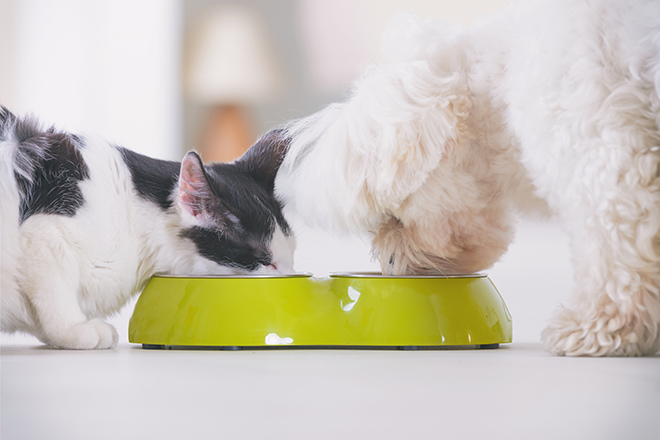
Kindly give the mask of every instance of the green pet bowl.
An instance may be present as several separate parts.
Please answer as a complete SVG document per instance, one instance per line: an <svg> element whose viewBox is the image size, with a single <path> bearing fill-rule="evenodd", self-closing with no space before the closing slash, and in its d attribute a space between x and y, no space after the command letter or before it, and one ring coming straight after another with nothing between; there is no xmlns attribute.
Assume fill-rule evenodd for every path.
<svg viewBox="0 0 660 440"><path fill-rule="evenodd" d="M386 276L378 274L336 274L320 279L303 274L291 276L232 276L208 277L154 276L139 297L129 324L129 342L142 344L144 348L220 348L231 349L269 347L328 347L397 348L408 349L465 346L492 348L512 341L512 320L505 303L488 277L483 275L437 277L425 276Z"/></svg>

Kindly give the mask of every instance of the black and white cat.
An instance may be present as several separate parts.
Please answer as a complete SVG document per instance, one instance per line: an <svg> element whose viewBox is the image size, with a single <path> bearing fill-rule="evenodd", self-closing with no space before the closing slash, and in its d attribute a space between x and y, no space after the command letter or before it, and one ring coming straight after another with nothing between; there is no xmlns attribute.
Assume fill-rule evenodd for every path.
<svg viewBox="0 0 660 440"><path fill-rule="evenodd" d="M0 111L1 291L1 328L3 332L26 332L53 346L75 349L98 349L114 347L117 342L117 331L101 319L118 311L130 298L141 290L152 275L159 273L193 274L292 273L295 241L273 193L274 179L287 147L277 141L277 131L265 136L236 162L203 165L197 153L189 152L181 163L153 159L100 141L42 128L32 118L18 118L2 106Z"/></svg>

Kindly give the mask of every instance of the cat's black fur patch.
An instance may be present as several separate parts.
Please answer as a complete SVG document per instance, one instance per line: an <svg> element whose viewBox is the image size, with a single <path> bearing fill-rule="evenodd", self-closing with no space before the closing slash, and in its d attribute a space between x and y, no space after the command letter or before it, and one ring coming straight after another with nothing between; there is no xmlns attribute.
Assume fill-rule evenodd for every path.
<svg viewBox="0 0 660 440"><path fill-rule="evenodd" d="M236 164L242 170L250 175L259 182L272 194L274 190L274 183L275 177L283 160L290 141L285 130L280 129L271 131L260 138L255 145L252 146Z"/></svg>
<svg viewBox="0 0 660 440"><path fill-rule="evenodd" d="M279 224L285 235L290 235L290 229L282 213L282 205L274 196L272 192L272 183L268 185L246 171L242 161L231 163L212 163L206 167L207 176L216 195L230 206L237 209L234 213L248 230L257 230L268 225L271 235L274 228L273 219ZM233 182L232 186L226 183Z"/></svg>
<svg viewBox="0 0 660 440"><path fill-rule="evenodd" d="M199 253L208 259L222 265L244 269L250 271L256 270L261 265L269 265L272 261L272 257L268 251L268 246L263 237L259 241L247 240L234 232L225 230L222 233L218 231L200 227L194 227L182 231L181 236L189 239L194 242Z"/></svg>
<svg viewBox="0 0 660 440"><path fill-rule="evenodd" d="M145 199L155 203L164 210L171 208L173 203L171 196L177 184L180 171L180 163L171 161L159 160L142 155L121 147L117 147L130 171L133 184L139 195Z"/></svg>
<svg viewBox="0 0 660 440"><path fill-rule="evenodd" d="M53 127L43 130L36 121L30 118L19 119L3 107L0 111L0 139L5 140L12 138L19 144L14 156L15 177L21 197L20 206L20 223L35 214L52 214L72 217L85 202L79 186L80 182L89 178L89 171L80 151L84 144L83 138L56 131Z"/></svg>

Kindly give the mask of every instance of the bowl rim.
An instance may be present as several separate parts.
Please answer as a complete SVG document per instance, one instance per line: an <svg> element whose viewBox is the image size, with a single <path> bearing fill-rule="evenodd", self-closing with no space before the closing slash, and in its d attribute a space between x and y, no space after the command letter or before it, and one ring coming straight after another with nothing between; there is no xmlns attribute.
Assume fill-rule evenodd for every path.
<svg viewBox="0 0 660 440"><path fill-rule="evenodd" d="M380 272L332 272L327 275L331 278L386 279L445 279L468 278L484 278L488 276L486 273L473 273L438 275L395 275L383 274ZM311 273L305 272L290 274L207 274L203 275L185 274L154 274L153 278L170 278L193 279L284 279L307 278L317 278Z"/></svg>
<svg viewBox="0 0 660 440"><path fill-rule="evenodd" d="M199 279L271 279L282 278L286 279L291 278L311 278L313 274L306 272L290 274L208 274L204 275L182 274L154 274L153 277L164 278L176 278Z"/></svg>
<svg viewBox="0 0 660 440"><path fill-rule="evenodd" d="M446 274L448 275L395 275L383 274L380 272L338 272L334 273L330 273L328 277L335 278L363 278L367 279L371 278L382 279L442 279L465 278L483 278L487 277L487 273Z"/></svg>

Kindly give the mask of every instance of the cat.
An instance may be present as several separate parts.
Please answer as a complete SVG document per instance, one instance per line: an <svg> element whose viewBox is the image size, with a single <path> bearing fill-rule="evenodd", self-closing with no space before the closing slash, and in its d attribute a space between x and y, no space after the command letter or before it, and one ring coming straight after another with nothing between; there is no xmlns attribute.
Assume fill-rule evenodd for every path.
<svg viewBox="0 0 660 440"><path fill-rule="evenodd" d="M32 117L19 118L2 106L0 112L0 199L2 203L1 226L1 328L3 332L25 332L52 346L69 349L105 349L117 346L117 331L101 319L120 310L132 296L140 292L153 274L265 274L292 273L295 240L273 191L275 175L286 151L285 145L271 141L277 132L265 136L235 162L203 164L196 152L188 152L181 163L154 159L99 140L58 131L54 128L45 129Z"/></svg>

